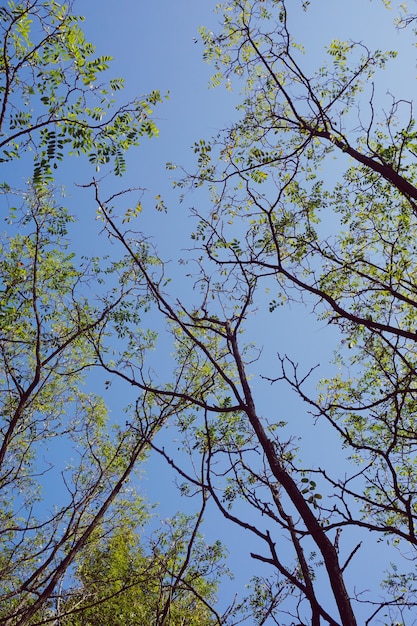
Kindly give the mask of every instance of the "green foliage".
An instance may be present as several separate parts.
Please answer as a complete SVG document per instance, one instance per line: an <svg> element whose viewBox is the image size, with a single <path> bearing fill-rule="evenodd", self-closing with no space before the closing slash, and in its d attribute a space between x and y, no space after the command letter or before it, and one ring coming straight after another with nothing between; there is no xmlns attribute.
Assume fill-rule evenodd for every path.
<svg viewBox="0 0 417 626"><path fill-rule="evenodd" d="M68 529L67 508L58 505L54 514L46 515L42 512L44 495L39 478L54 466L48 459L50 447L58 437L64 449L66 440L79 447L81 462L79 468L67 469L66 489L80 491L79 514L81 520L87 502L82 504L81 492L87 493L92 484L87 467L94 449L100 447L107 411L101 399L82 390L83 369L95 360L86 335L88 330L94 328L97 313L81 296L76 300L77 289L82 287L83 275L76 268L66 240L67 228L72 219L64 208L56 204L46 188L29 191L23 199L22 210L14 210L10 217L15 234L2 239L0 251L1 309L1 405L3 438L0 453L0 491L3 504L1 516L4 532L1 537L1 553L4 560L0 598L10 598L8 608L2 603L2 613L11 614L22 593L21 586L27 577L49 577L65 546L65 536ZM54 556L55 544L50 545L50 538L55 538L59 546L59 536L64 542ZM21 552L16 553L14 545L19 545Z"/></svg>
<svg viewBox="0 0 417 626"><path fill-rule="evenodd" d="M94 542L78 561L75 575L77 582L64 593L60 607L62 615L69 614L61 619L64 626L112 624L122 623L126 626L137 626L148 624L162 624L196 626L216 623L215 618L209 607L213 603L223 552L220 545L207 546L200 537L192 544L193 519L180 515L163 523L164 528L147 541L133 523L134 516L130 513L125 519L122 526L109 537L105 535ZM188 549L193 544L191 555Z"/></svg>
<svg viewBox="0 0 417 626"><path fill-rule="evenodd" d="M6 162L16 159L29 150L36 154L33 176L35 184L53 181L53 173L67 153L77 156L85 154L96 169L110 162L115 173L120 176L125 170L125 152L132 146L138 145L141 137L157 135L158 130L151 118L153 108L160 100L159 92L155 91L147 97L137 99L119 108L116 104L115 93L123 89L124 81L120 78L111 78L107 84L102 82L102 76L109 68L112 57L105 55L94 57L95 47L85 39L81 26L84 18L72 14L71 5L37 1L9 2L2 9L0 25L1 38L4 43L0 60L0 128L3 138L0 142L1 161Z"/></svg>

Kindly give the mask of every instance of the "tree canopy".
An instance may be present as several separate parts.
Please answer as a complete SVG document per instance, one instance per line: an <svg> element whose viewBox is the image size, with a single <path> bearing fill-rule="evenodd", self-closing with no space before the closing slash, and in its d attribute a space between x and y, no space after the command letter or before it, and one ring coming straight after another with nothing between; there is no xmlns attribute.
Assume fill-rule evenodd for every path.
<svg viewBox="0 0 417 626"><path fill-rule="evenodd" d="M0 24L2 43L0 62L1 81L0 122L2 162L13 161L29 150L35 153L33 179L35 184L40 180L53 180L52 172L67 153L75 155L86 154L96 168L111 161L115 172L120 175L125 169L124 153L131 146L137 145L140 137L146 135L150 137L158 133L157 127L149 116L152 110L151 106L160 100L159 92L155 92L119 107L115 106L115 93L123 89L124 80L117 77L100 84L101 74L107 70L112 59L109 55L95 57L95 46L86 40L81 27L84 18L73 13L73 3L28 1L22 2L9 2L0 9Z"/></svg>
<svg viewBox="0 0 417 626"><path fill-rule="evenodd" d="M112 160L115 174L122 173L123 152L156 129L148 119L159 93L114 110L102 85L92 92L101 102L99 109L85 104L97 74L107 68L108 57L94 58L70 9L54 3L9 4L3 13L3 109L8 112L4 158L14 159L34 144L34 174L27 190L19 193L4 184L2 192L20 196L22 208L12 210L1 250L1 274L3 443L0 450L2 521L0 623L5 624L133 624L255 624L355 626L359 624L412 625L416 609L416 398L417 224L416 135L412 101L390 95L381 102L377 85L396 58L395 51L370 50L365 42L330 40L320 65L312 69L306 42L296 42L292 29L298 14L316 10L307 2L295 4L280 0L230 0L218 6L219 30L200 29L205 59L215 67L212 83L242 92L235 119L213 138L195 139L196 170L189 173L170 163L183 199L193 196L191 243L174 270L138 223L137 193L116 187L108 194L93 173L83 192L94 201L103 237L115 245L111 256L78 261L67 236L72 213L61 206L50 182L65 145L75 154L85 151L94 167ZM141 499L129 490L146 455L153 455L177 473L181 495L196 506L196 516L180 517L146 544L142 527L145 514ZM248 594L224 598L221 611L214 598L224 571L221 543L205 544L201 534L208 509L214 509L245 538L241 543L257 565ZM300 305L334 341L334 358L317 384L317 362L299 363L281 350L283 314ZM79 385L98 369L104 373L108 390L117 380L133 397L125 419L110 425L104 399ZM45 515L42 487L51 467L61 472L66 498ZM48 453L58 444L78 453L74 465L62 468ZM408 40L416 17L404 7L392 30ZM301 430L282 401L288 387L304 411ZM41 113L19 118L20 100L34 97ZM261 350L264 344L277 353L273 367ZM371 553L384 565L377 571L368 565ZM337 447L337 460L324 454L330 445ZM325 439L310 445L316 428ZM101 122L109 106L109 121Z"/></svg>
<svg viewBox="0 0 417 626"><path fill-rule="evenodd" d="M143 570L153 571L150 589L159 602L165 621L174 613L184 613L193 601L201 615L207 616L216 582L209 584L210 572L201 565L207 585L189 578L201 576L193 549L199 527L184 517L171 524L183 541L189 537L190 554L184 555L184 547L171 548L161 536L158 554L148 553L135 532L148 516L138 495L130 480L146 457L147 439L161 427L170 410L149 421L145 438L125 419L110 420L105 400L91 388L90 374L98 362L94 345L114 330L122 332L127 323L137 326L141 307L147 305L143 281L131 281L132 263L127 259L77 257L69 232L76 218L54 186L53 172L64 157L86 153L94 171L108 163L116 175L123 174L125 150L138 144L140 137L158 134L152 118L152 106L160 100L157 91L120 107L110 95L124 87L121 78L97 83L112 58L94 56L94 46L86 41L80 27L83 18L75 16L72 5L33 1L9 3L0 9L2 40L0 83L1 102L0 127L3 162L22 158L27 187L18 190L14 181L3 181L1 189L7 227L0 240L1 398L0 491L1 495L0 574L0 623L5 625L48 624L78 614L73 601L87 606L82 623L95 612L94 606L113 596L127 604L124 587L131 586L122 564L138 548L136 577L143 579ZM104 569L107 553L120 568L120 584L94 580L94 571L86 572L88 559L95 559L97 571ZM117 540L122 535L132 537L118 563ZM132 617L150 613L158 602L139 610L144 589ZM220 545L205 562L214 568L221 555ZM165 589L167 576L176 577L171 596ZM100 584L100 598L91 588ZM83 590L75 586L75 579L82 582ZM201 590L193 596L194 586Z"/></svg>

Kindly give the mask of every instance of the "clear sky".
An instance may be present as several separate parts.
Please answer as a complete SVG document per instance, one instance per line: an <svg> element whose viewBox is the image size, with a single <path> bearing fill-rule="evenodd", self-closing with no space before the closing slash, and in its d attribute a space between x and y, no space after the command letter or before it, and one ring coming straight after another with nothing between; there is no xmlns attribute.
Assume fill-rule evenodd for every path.
<svg viewBox="0 0 417 626"><path fill-rule="evenodd" d="M169 94L169 99L157 108L156 119L161 135L156 139L144 140L141 148L132 152L128 159L128 172L120 187L139 186L147 189L144 199L143 228L157 238L159 251L164 258L171 260L171 272L187 243L192 226L187 210L196 199L191 195L180 205L177 192L172 189L171 174L165 170L165 162L172 161L193 170L194 156L191 145L198 139L216 134L236 115L234 108L239 96L238 84L231 93L224 88L208 89L208 82L212 71L202 60L202 49L197 30L201 24L214 29L218 18L214 13L215 0L154 0L147 2L132 0L79 0L75 5L75 11L86 16L84 29L88 38L97 45L97 54L109 54L115 57L111 73L125 77L126 88L122 95L123 100L156 89ZM397 49L401 42L391 25L397 11L387 11L380 0L312 0L310 10L304 13L297 8L290 20L295 36L307 48L306 67L312 70L321 64L321 51L332 37L366 42L371 48ZM330 370L328 364L338 339L333 329L314 321L306 308L295 306L255 320L248 326L256 345L263 348L262 373L275 368L276 351L288 354L308 367L321 363L320 377ZM290 392L281 388L274 393L265 383L256 382L259 397L265 396L265 402L260 401L261 409L272 419L288 419L295 434L310 438L311 444L303 454L306 464L317 459L317 453L330 464L343 462L335 439L320 425L313 430L305 410ZM229 547L231 554L230 568L238 571L235 582L223 592L222 602L226 604L235 593L244 594L243 587L257 568L247 555L252 547L246 545L245 539L214 512L209 514L207 532L210 539L219 537ZM174 476L156 459L151 461L143 484L150 501L159 501L161 514L167 516L189 505L180 500L174 485ZM391 92L404 99L412 98L415 86L402 80L404 76L415 76L415 61L408 55L395 64L395 71L386 70L386 84L378 86L382 97ZM79 209L79 222L85 226L76 229L78 252L106 252L95 237L97 226L90 218L91 207L84 202ZM67 181L87 182L80 167L72 162L63 176L68 186L69 198L78 199L78 192ZM375 570L379 577L378 553L369 545L369 566L364 575L369 578ZM158 214L153 207L156 194L162 195L168 208L168 216ZM116 384L112 389L114 396L110 401L115 414L121 401ZM209 200L199 194L198 202L205 202L209 211Z"/></svg>

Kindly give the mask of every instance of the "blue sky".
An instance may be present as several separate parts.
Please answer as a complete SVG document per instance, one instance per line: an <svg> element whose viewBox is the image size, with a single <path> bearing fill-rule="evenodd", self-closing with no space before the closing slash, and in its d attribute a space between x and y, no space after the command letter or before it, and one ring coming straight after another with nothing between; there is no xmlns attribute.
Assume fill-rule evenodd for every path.
<svg viewBox="0 0 417 626"><path fill-rule="evenodd" d="M129 154L127 174L123 180L107 179L104 184L113 190L133 186L144 188L141 228L156 239L160 255L170 262L169 269L179 282L181 269L177 264L182 248L188 245L192 224L188 208L198 201L200 211L210 210L209 198L203 194L191 194L180 204L178 192L172 188L172 173L166 171L165 162L175 162L191 170L194 166L193 142L214 135L236 117L235 107L239 96L238 84L231 93L223 87L215 90L207 88L212 69L202 62L202 48L197 31L200 24L215 29L217 18L212 11L216 3L212 0L154 0L150 2L120 0L116 3L105 0L77 0L74 10L87 18L83 28L88 38L97 45L97 54L110 54L115 58L110 74L124 76L127 86L121 96L124 100L157 89L170 97L155 110L160 137L144 141L141 147ZM312 0L309 11L295 10L289 22L298 40L306 46L305 64L311 71L321 64L322 49L333 37L366 42L370 47L397 48L403 41L391 26L396 10L387 11L380 0ZM315 380L334 370L330 362L338 340L335 331L324 323L316 322L305 307L295 304L277 312L253 318L248 325L249 339L262 349L262 361L254 375L276 371L276 351L290 355L294 360L305 364L306 369L319 363L322 367ZM318 460L331 464L343 463L336 439L320 424L314 428L303 406L287 388L272 387L256 378L256 391L261 409L270 419L289 420L289 430L308 442L302 457L306 464ZM243 594L245 584L256 570L265 572L265 567L258 568L248 555L253 546L245 544L248 538L229 525L214 511L207 515L206 531L209 539L221 538L230 550L230 568L237 571L236 579L220 595L221 603L227 604L235 593ZM79 221L74 231L78 253L106 253L107 240L97 238L99 227L93 216L94 206L71 184L87 182L91 176L79 164L68 162L63 173L71 210L81 200L77 213ZM160 501L160 515L167 516L192 504L180 500L174 484L174 475L157 459L152 459L141 484L151 501ZM395 63L395 71L386 70L386 80L379 83L378 96L390 103L389 91L404 99L412 98L414 87L409 78L415 75L415 60L406 51ZM372 579L373 570L380 576L380 551L368 545L368 565L362 565L364 579ZM116 383L108 400L115 416L125 400L125 391ZM162 195L168 208L167 216L154 210L156 194ZM169 430L160 440L168 445L171 434ZM268 299L266 295L259 308L267 307Z"/></svg>

